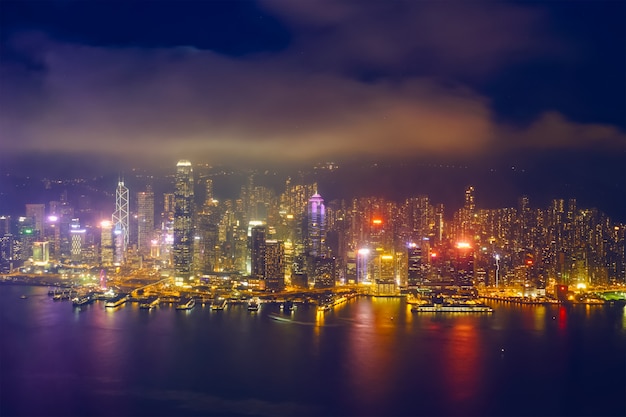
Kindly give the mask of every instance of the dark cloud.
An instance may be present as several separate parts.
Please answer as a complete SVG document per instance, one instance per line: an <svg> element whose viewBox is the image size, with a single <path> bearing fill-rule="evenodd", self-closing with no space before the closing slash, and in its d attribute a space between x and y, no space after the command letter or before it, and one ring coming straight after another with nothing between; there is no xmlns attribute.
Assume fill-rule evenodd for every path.
<svg viewBox="0 0 626 417"><path fill-rule="evenodd" d="M387 74L402 74L483 76L501 68L530 58L546 57L552 54L565 52L564 45L549 33L546 13L533 5L498 2L432 1L340 1L303 1L265 0L264 4L289 22L297 33L294 49L300 50L300 61L322 68L351 68L359 71L372 70Z"/></svg>
<svg viewBox="0 0 626 417"><path fill-rule="evenodd" d="M148 158L196 158L209 161L303 161L359 155L397 156L418 155L472 156L502 150L601 147L624 149L625 133L612 125L572 122L556 110L545 113L524 126L511 126L496 120L491 99L458 80L468 77L484 77L522 60L535 59L562 52L561 43L549 35L544 12L524 4L468 2L267 2L263 4L293 27L294 39L289 48L276 52L235 57L189 46L152 48L91 45L55 40L41 33L22 33L12 37L11 46L33 65L27 68L15 63L0 63L3 93L0 97L0 152L74 152L116 156L131 154ZM372 71L384 75L368 79L358 75Z"/></svg>

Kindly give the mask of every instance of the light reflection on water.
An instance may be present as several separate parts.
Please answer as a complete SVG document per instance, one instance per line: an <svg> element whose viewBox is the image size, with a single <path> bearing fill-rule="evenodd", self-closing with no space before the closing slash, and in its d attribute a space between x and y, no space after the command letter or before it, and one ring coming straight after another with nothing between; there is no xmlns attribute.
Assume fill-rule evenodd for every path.
<svg viewBox="0 0 626 417"><path fill-rule="evenodd" d="M57 397L72 400L55 410L66 415L98 414L93 410L107 410L114 397L97 393L116 392L113 403L128 406L128 415L194 415L219 414L219 404L229 404L231 416L239 399L263 402L272 411L272 404L288 402L325 414L387 415L580 414L622 414L624 375L597 377L606 369L624 369L626 344L626 312L623 306L606 307L564 306L535 307L494 304L495 314L414 314L403 299L371 297L352 300L325 313L312 306L301 306L293 313L280 312L277 305L264 304L258 314L250 314L244 306L230 306L220 313L198 305L191 311L177 311L167 304L149 312L129 303L116 309L106 309L101 301L77 310L68 302L52 302L44 288L0 287L3 370L0 403L8 404L16 414L43 415L47 409L44 403L19 401L29 392L41 392L41 401L53 401ZM155 409L155 395L136 394L152 390L187 393L168 397L210 398L211 411L198 404L184 410L173 400ZM513 411L508 408L521 397L529 399ZM604 399L601 405L583 402L593 396ZM28 300L19 300L22 291L30 291ZM41 371L46 370L45 391L42 387Z"/></svg>

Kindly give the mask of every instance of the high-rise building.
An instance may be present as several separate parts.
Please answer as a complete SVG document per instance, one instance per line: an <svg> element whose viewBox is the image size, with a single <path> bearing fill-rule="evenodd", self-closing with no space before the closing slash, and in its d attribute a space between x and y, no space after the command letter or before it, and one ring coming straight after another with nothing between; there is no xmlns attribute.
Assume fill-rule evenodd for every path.
<svg viewBox="0 0 626 417"><path fill-rule="evenodd" d="M407 251L408 266L407 283L409 287L416 287L424 283L426 276L426 269L423 261L422 248L418 245L413 243L408 246Z"/></svg>
<svg viewBox="0 0 626 417"><path fill-rule="evenodd" d="M82 262L82 252L83 246L85 242L85 236L86 230L80 228L79 219L73 219L70 226L71 246L71 262L78 263Z"/></svg>
<svg viewBox="0 0 626 417"><path fill-rule="evenodd" d="M266 290L280 291L283 290L285 286L284 247L283 242L275 240L266 240L265 245L265 270Z"/></svg>
<svg viewBox="0 0 626 417"><path fill-rule="evenodd" d="M193 214L194 190L193 169L190 161L184 160L180 160L177 164L175 191L174 218L174 234L173 251L175 278L178 281L187 281L191 278L191 274L193 258Z"/></svg>
<svg viewBox="0 0 626 417"><path fill-rule="evenodd" d="M470 244L466 242L458 242L454 251L454 258L452 263L453 271L453 276L455 284L462 287L474 286L474 251Z"/></svg>
<svg viewBox="0 0 626 417"><path fill-rule="evenodd" d="M251 277L258 279L264 279L266 271L266 225L256 225L251 228L250 237L250 243Z"/></svg>
<svg viewBox="0 0 626 417"><path fill-rule="evenodd" d="M154 230L154 194L149 186L146 191L138 193L137 198L138 203L137 208L138 236L138 250L141 254L146 255L150 253L151 243Z"/></svg>
<svg viewBox="0 0 626 417"><path fill-rule="evenodd" d="M307 222L307 244L308 254L313 257L318 256L322 256L325 252L325 228L326 216L324 202L323 198L319 194L315 193L309 200Z"/></svg>
<svg viewBox="0 0 626 417"><path fill-rule="evenodd" d="M113 256L114 251L113 240L113 226L112 222L108 220L105 220L100 223L101 230L100 251L100 259L101 265L105 267L112 266L114 257Z"/></svg>
<svg viewBox="0 0 626 417"><path fill-rule="evenodd" d="M31 221L34 228L34 234L38 236L43 236L44 228L45 208L45 204L26 204L26 215Z"/></svg>
<svg viewBox="0 0 626 417"><path fill-rule="evenodd" d="M48 242L42 241L33 242L32 251L32 258L33 262L37 265L46 265L49 261L49 247Z"/></svg>
<svg viewBox="0 0 626 417"><path fill-rule="evenodd" d="M313 284L315 288L331 288L335 286L336 276L336 259L329 257L315 257L311 259L312 265Z"/></svg>
<svg viewBox="0 0 626 417"><path fill-rule="evenodd" d="M120 264L124 262L124 258L129 241L129 189L124 185L124 181L120 179L116 190L116 209L112 216L112 220L114 229L115 241L115 263Z"/></svg>

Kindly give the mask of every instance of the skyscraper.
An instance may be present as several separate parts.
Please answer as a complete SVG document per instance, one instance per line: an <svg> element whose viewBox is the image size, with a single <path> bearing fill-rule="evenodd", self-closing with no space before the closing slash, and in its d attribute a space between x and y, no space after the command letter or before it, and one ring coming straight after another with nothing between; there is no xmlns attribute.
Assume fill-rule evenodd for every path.
<svg viewBox="0 0 626 417"><path fill-rule="evenodd" d="M129 189L124 185L124 181L120 179L116 191L116 209L112 216L112 221L114 226L115 244L115 263L119 264L123 263L125 254L129 241Z"/></svg>
<svg viewBox="0 0 626 417"><path fill-rule="evenodd" d="M265 271L266 289L271 290L280 291L284 289L285 285L284 249L284 243L276 240L266 240L265 245L266 256L265 257Z"/></svg>
<svg viewBox="0 0 626 417"><path fill-rule="evenodd" d="M105 267L111 266L113 263L113 251L112 228L113 226L111 221L105 220L100 223L101 231L100 249L101 251L101 265Z"/></svg>
<svg viewBox="0 0 626 417"><path fill-rule="evenodd" d="M251 228L250 239L250 249L251 271L251 277L258 279L264 279L266 270L266 226L262 225L256 225Z"/></svg>
<svg viewBox="0 0 626 417"><path fill-rule="evenodd" d="M194 192L193 169L190 161L184 160L180 160L177 164L175 191L174 212L174 235L173 250L175 277L176 281L188 281L191 274L193 255L193 208Z"/></svg>
<svg viewBox="0 0 626 417"><path fill-rule="evenodd" d="M407 279L409 287L416 287L423 284L425 276L425 270L424 266L422 253L422 249L418 244L413 243L408 246L407 250L408 270Z"/></svg>
<svg viewBox="0 0 626 417"><path fill-rule="evenodd" d="M35 233L39 236L43 236L44 228L45 206L44 204L26 204L26 215L31 221L34 227Z"/></svg>
<svg viewBox="0 0 626 417"><path fill-rule="evenodd" d="M320 195L316 193L309 199L307 223L307 234L308 254L311 256L321 256L324 254L325 238L325 211L324 200Z"/></svg>
<svg viewBox="0 0 626 417"><path fill-rule="evenodd" d="M145 192L139 192L137 196L138 206L137 205L138 237L138 249L140 253L145 255L150 253L152 235L154 230L154 194L149 186Z"/></svg>

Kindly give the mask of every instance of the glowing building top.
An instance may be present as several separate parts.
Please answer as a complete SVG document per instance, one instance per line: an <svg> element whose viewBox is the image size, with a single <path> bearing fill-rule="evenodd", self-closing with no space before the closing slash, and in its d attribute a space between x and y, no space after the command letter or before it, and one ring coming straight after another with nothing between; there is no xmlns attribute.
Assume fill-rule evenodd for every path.
<svg viewBox="0 0 626 417"><path fill-rule="evenodd" d="M325 224L326 218L324 200L317 192L309 199L308 212L308 246L309 254L313 256L320 256L323 254L325 243Z"/></svg>

